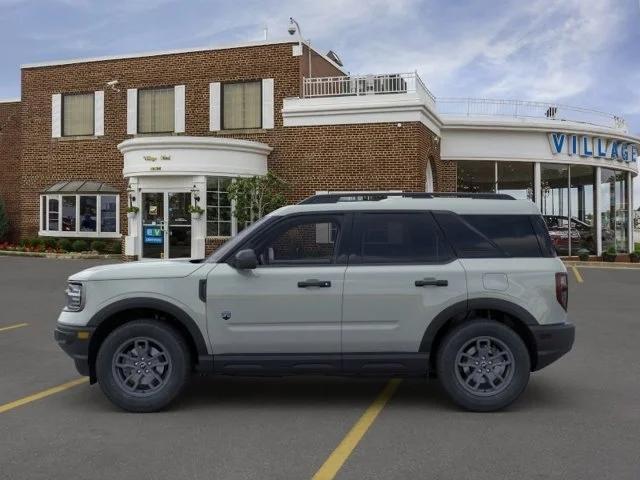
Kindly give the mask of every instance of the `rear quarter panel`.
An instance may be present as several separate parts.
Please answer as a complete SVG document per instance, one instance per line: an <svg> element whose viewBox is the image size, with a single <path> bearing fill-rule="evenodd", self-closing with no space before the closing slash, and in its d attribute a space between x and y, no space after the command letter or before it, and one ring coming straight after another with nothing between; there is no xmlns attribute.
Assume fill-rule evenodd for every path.
<svg viewBox="0 0 640 480"><path fill-rule="evenodd" d="M527 310L541 325L567 322L567 313L557 301L556 296L555 273L567 271L564 265L558 258L519 258L497 259L462 259L461 262L466 271L467 277L468 296L469 300L486 298L495 299L501 299L515 304Z"/></svg>

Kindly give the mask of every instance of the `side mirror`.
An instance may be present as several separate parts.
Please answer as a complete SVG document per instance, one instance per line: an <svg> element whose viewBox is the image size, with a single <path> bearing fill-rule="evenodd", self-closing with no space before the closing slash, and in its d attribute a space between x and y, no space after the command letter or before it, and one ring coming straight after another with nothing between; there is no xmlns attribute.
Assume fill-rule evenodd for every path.
<svg viewBox="0 0 640 480"><path fill-rule="evenodd" d="M258 263L257 257L253 249L245 249L237 252L234 258L233 266L237 269L254 269L257 267Z"/></svg>

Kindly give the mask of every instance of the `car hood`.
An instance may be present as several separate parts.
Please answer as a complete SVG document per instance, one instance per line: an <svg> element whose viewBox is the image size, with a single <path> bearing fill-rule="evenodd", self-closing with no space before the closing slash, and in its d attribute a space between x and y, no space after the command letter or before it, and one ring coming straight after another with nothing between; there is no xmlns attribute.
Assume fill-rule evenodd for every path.
<svg viewBox="0 0 640 480"><path fill-rule="evenodd" d="M188 260L170 260L167 261L131 262L93 267L79 272L69 277L71 281L126 280L168 278L174 278L185 277L191 274L204 265L204 263L193 263Z"/></svg>

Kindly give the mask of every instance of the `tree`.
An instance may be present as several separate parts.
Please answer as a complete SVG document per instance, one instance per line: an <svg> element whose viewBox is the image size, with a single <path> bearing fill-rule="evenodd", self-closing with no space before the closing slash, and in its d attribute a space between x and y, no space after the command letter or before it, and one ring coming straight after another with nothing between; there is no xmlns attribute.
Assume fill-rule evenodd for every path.
<svg viewBox="0 0 640 480"><path fill-rule="evenodd" d="M8 217L6 213L4 201L0 197L0 240L4 240L8 237L10 227Z"/></svg>
<svg viewBox="0 0 640 480"><path fill-rule="evenodd" d="M285 205L286 199L283 192L287 186L287 184L269 171L266 175L262 176L244 177L238 178L228 186L227 190L229 198L234 204L234 214L237 219L239 225L244 225L255 221L267 214Z"/></svg>

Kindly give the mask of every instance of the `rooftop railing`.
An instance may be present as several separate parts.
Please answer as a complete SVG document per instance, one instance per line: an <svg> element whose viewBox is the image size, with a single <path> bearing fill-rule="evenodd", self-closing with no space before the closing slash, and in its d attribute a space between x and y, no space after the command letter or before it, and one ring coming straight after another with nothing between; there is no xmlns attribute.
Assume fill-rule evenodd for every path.
<svg viewBox="0 0 640 480"><path fill-rule="evenodd" d="M622 117L597 110L571 106L558 103L517 100L501 100L477 98L436 98L424 84L417 72L405 73L379 74L303 78L303 98L365 96L414 93L422 97L427 104L439 114L472 117L496 117L566 121L582 123L627 131L627 125Z"/></svg>
<svg viewBox="0 0 640 480"><path fill-rule="evenodd" d="M426 96L431 102L435 102L435 97L426 87L416 72L410 73L378 74L346 76L303 78L303 98L322 97L377 95L393 94L416 93Z"/></svg>
<svg viewBox="0 0 640 480"><path fill-rule="evenodd" d="M516 100L502 100L471 98L438 98L437 103L438 114L474 117L507 117L528 119L532 118L562 121L569 121L626 130L626 122L622 117L596 110L553 103Z"/></svg>

